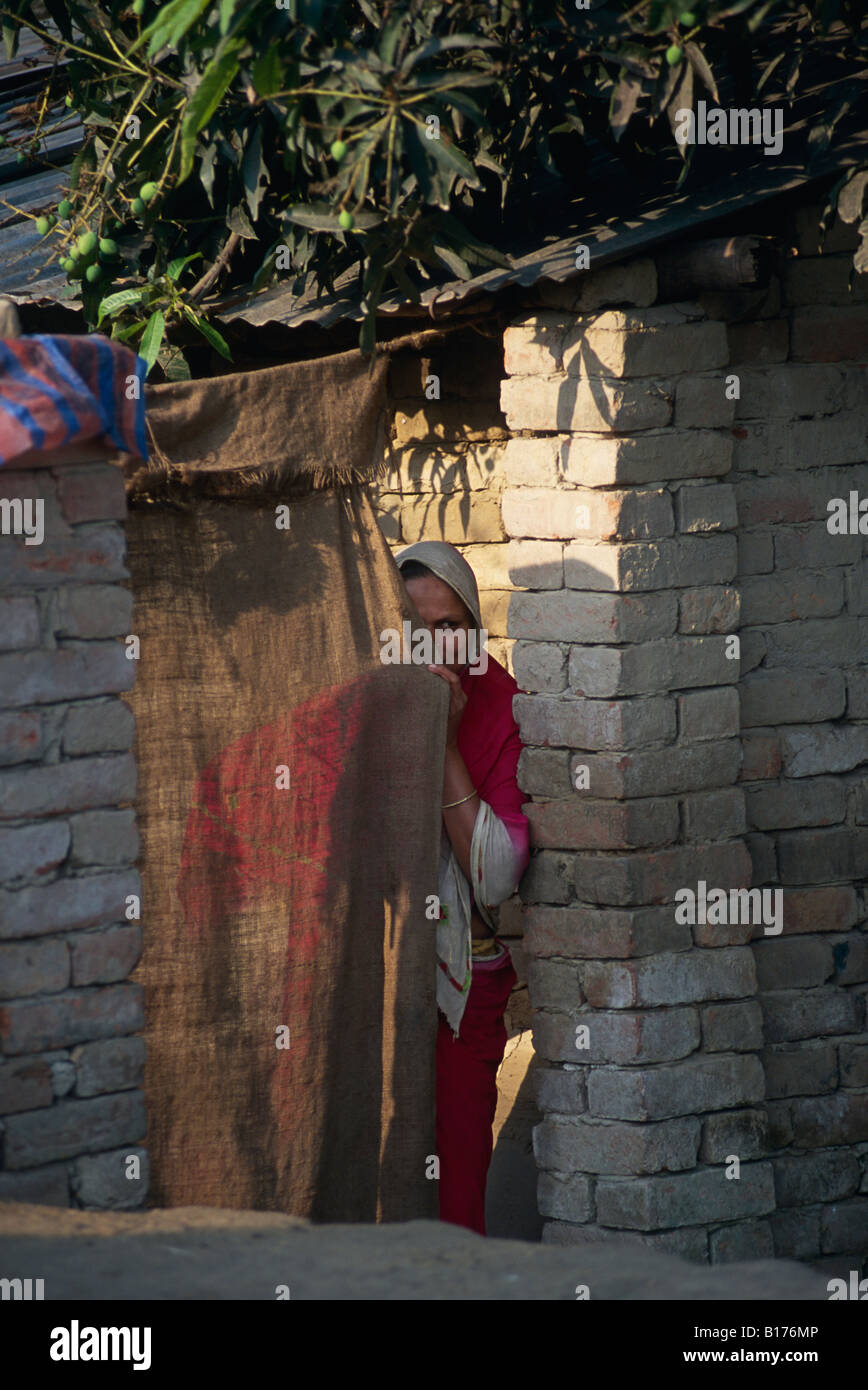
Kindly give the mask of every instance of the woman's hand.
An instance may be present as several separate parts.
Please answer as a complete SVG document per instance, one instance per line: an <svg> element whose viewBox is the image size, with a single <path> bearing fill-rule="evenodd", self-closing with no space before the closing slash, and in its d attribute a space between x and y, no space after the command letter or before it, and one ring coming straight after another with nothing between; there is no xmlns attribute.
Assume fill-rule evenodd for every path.
<svg viewBox="0 0 868 1390"><path fill-rule="evenodd" d="M456 747L459 727L467 704L467 697L462 688L459 676L445 667L436 665L429 665L427 669L444 679L450 687L450 701L447 725L446 743L448 747Z"/></svg>

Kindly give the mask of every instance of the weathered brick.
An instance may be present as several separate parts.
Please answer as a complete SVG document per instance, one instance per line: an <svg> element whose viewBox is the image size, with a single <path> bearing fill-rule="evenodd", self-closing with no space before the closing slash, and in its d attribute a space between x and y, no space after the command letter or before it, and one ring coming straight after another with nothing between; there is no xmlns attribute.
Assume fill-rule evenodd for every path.
<svg viewBox="0 0 868 1390"><path fill-rule="evenodd" d="M647 1230L695 1224L712 1220L764 1215L774 1210L773 1174L770 1163L757 1163L742 1167L739 1181L726 1180L724 1168L671 1175L658 1175L641 1178L600 1178L597 1184L597 1214L599 1220L609 1226Z"/></svg>
<svg viewBox="0 0 868 1390"><path fill-rule="evenodd" d="M142 986L125 983L101 988L71 991L43 1000L10 1003L0 1009L0 1041L5 1055L15 1055L71 1045L100 1038L120 1036L137 1031L144 1026Z"/></svg>
<svg viewBox="0 0 868 1390"><path fill-rule="evenodd" d="M783 764L779 739L775 735L764 733L757 734L745 732L742 741L744 757L739 776L741 782L775 779L779 776Z"/></svg>
<svg viewBox="0 0 868 1390"><path fill-rule="evenodd" d="M790 525L820 520L825 524L828 518L828 500L837 496L846 497L852 487L860 487L862 469L847 467L826 469L800 475L773 474L765 477L737 480L735 487L740 527L745 528L772 525Z"/></svg>
<svg viewBox="0 0 868 1390"><path fill-rule="evenodd" d="M785 889L784 894L784 934L826 931L848 931L859 919L859 907L854 889L848 885L798 889Z"/></svg>
<svg viewBox="0 0 868 1390"><path fill-rule="evenodd" d="M737 740L727 740L715 743L710 740L696 745L683 745L658 749L643 749L618 753L576 754L576 761L588 767L589 788L597 796L616 799L660 795L668 795L734 783L738 770L740 748Z"/></svg>
<svg viewBox="0 0 868 1390"><path fill-rule="evenodd" d="M517 779L520 789L530 795L571 797L575 792L570 777L570 754L564 749L545 749L524 747L520 756L517 772Z"/></svg>
<svg viewBox="0 0 868 1390"><path fill-rule="evenodd" d="M68 466L55 470L58 495L64 517L72 524L91 521L124 519L127 512L123 472L119 468L110 464L94 464L81 466Z"/></svg>
<svg viewBox="0 0 868 1390"><path fill-rule="evenodd" d="M832 467L864 461L864 422L857 411L843 411L836 414L834 430L829 431L827 419L787 421L742 421L732 429L734 442L733 467L740 472L774 473L782 477L792 470Z"/></svg>
<svg viewBox="0 0 868 1390"><path fill-rule="evenodd" d="M14 943L0 946L0 999L11 999L25 996L57 992L68 987L70 980L69 952L64 942L56 940L42 942Z"/></svg>
<svg viewBox="0 0 868 1390"><path fill-rule="evenodd" d="M787 729L781 736L784 768L787 776L797 778L809 777L821 773L847 772L868 760L868 726L855 725L819 727L809 725Z"/></svg>
<svg viewBox="0 0 868 1390"><path fill-rule="evenodd" d="M565 647L553 643L522 640L516 642L513 653L515 678L521 691L557 694L565 690L567 679L567 655Z"/></svg>
<svg viewBox="0 0 868 1390"><path fill-rule="evenodd" d="M0 937L11 938L36 936L51 932L66 931L99 926L125 919L126 897L133 894L141 896L141 883L138 873L129 871L124 873L102 874L79 878L59 879L49 884L9 891L0 891Z"/></svg>
<svg viewBox="0 0 868 1390"><path fill-rule="evenodd" d="M509 536L572 540L580 538L635 540L671 535L674 529L671 498L666 490L632 489L625 491L598 491L588 488L524 488L505 488L502 496L503 524ZM517 444L542 443L537 440L517 440Z"/></svg>
<svg viewBox="0 0 868 1390"><path fill-rule="evenodd" d="M564 547L564 578L568 587L596 591L638 592L690 586L699 583L717 584L733 578L737 567L737 546L733 536L684 536L656 541L589 544L574 541ZM648 638L660 634L648 631Z"/></svg>
<svg viewBox="0 0 868 1390"><path fill-rule="evenodd" d="M40 715L33 711L18 711L8 713L0 711L0 768L38 759L42 753L42 736Z"/></svg>
<svg viewBox="0 0 868 1390"><path fill-rule="evenodd" d="M405 542L411 543L424 539L443 539L450 543L469 542L495 542L504 539L499 500L495 497L480 495L474 498L472 507L468 505L469 499L461 495L443 497L437 494L423 494L406 498L401 507L401 529Z"/></svg>
<svg viewBox="0 0 868 1390"><path fill-rule="evenodd" d="M740 998L755 993L755 971L752 953L748 947L732 947L713 951L693 950L622 962L590 961L582 967L581 981L586 997L593 1008L615 1008L652 1007L664 1004L682 1004L714 999Z"/></svg>
<svg viewBox="0 0 868 1390"><path fill-rule="evenodd" d="M764 1157L767 1151L768 1135L768 1117L762 1109L746 1109L708 1116L703 1122L702 1145L699 1156L702 1162L713 1163L726 1163L733 1154L743 1163L752 1159Z"/></svg>
<svg viewBox="0 0 868 1390"><path fill-rule="evenodd" d="M753 1051L761 1048L763 1040L761 1007L756 1000L731 1003L713 1003L700 1010L703 1049L707 1052L738 1051Z"/></svg>
<svg viewBox="0 0 868 1390"><path fill-rule="evenodd" d="M684 949L691 944L690 927L675 922L672 907L625 910L578 907L533 906L525 910L524 937L527 950L535 957L560 956L576 959L596 959L602 957L628 958Z"/></svg>
<svg viewBox="0 0 868 1390"><path fill-rule="evenodd" d="M792 315L791 338L791 354L794 361L817 362L865 361L868 356L868 316L861 305L833 308L824 306L797 309Z"/></svg>
<svg viewBox="0 0 868 1390"><path fill-rule="evenodd" d="M686 634L727 633L738 627L740 616L740 595L738 590L731 587L712 586L683 590L679 595L679 631Z"/></svg>
<svg viewBox="0 0 868 1390"><path fill-rule="evenodd" d="M693 841L721 840L742 834L746 830L744 792L739 786L714 791L694 793L681 801L681 812L684 838Z"/></svg>
<svg viewBox="0 0 868 1390"><path fill-rule="evenodd" d="M847 714L850 719L868 719L868 671L849 671L847 675Z"/></svg>
<svg viewBox="0 0 868 1390"><path fill-rule="evenodd" d="M835 980L838 985L868 982L868 938L864 934L835 944L833 949L835 972Z"/></svg>
<svg viewBox="0 0 868 1390"><path fill-rule="evenodd" d="M116 805L134 799L136 783L136 769L134 760L129 754L109 757L80 758L75 761L35 768L25 768L0 773L0 819L35 817Z"/></svg>
<svg viewBox="0 0 868 1390"><path fill-rule="evenodd" d="M777 418L789 421L800 416L810 416L836 413L846 407L845 379L841 369L830 366L800 365L789 363L784 366L775 366L765 369L742 368L740 372L740 398L735 404L736 419L765 419Z"/></svg>
<svg viewBox="0 0 868 1390"><path fill-rule="evenodd" d="M794 568L807 569L822 569L826 567L859 563L861 556L861 538L857 535L835 535L830 533L825 522L794 527L785 527L774 537L774 563L777 570Z"/></svg>
<svg viewBox="0 0 868 1390"><path fill-rule="evenodd" d="M506 378L501 382L500 403L509 430L620 432L645 430L668 425L672 418L671 384L653 380L623 381L613 376L578 379L559 375L555 376L529 376ZM612 482L643 481L622 476L607 480ZM594 485L591 478L584 478L585 484Z"/></svg>
<svg viewBox="0 0 868 1390"><path fill-rule="evenodd" d="M547 1119L533 1130L534 1150L538 1165L544 1169L566 1172L574 1171L611 1174L642 1174L689 1169L695 1167L701 1123L693 1117L655 1124L636 1125L603 1121L586 1116L572 1118Z"/></svg>
<svg viewBox="0 0 868 1390"><path fill-rule="evenodd" d="M751 1220L729 1224L709 1233L709 1251L711 1264L736 1263L752 1260L766 1260L774 1258L774 1244L771 1225L767 1220Z"/></svg>
<svg viewBox="0 0 868 1390"><path fill-rule="evenodd" d="M40 1058L24 1058L0 1063L0 1114L8 1114L51 1106L53 1098L51 1070L46 1061Z"/></svg>
<svg viewBox="0 0 868 1390"><path fill-rule="evenodd" d="M542 1171L538 1176L537 1187L537 1204L540 1215L573 1222L591 1221L593 1215L593 1206L588 1178L581 1174L560 1174Z"/></svg>
<svg viewBox="0 0 868 1390"><path fill-rule="evenodd" d="M712 430L651 430L641 425L626 425L619 428L642 430L641 433L610 437L577 432L561 445L560 464L564 479L586 487L612 487L617 485L667 483L682 478L700 478L720 476L729 472L732 465L733 441L729 435Z"/></svg>
<svg viewBox="0 0 868 1390"><path fill-rule="evenodd" d="M705 375L691 373L679 378L676 385L675 427L715 428L732 426L737 403L728 397L726 374L721 372Z"/></svg>
<svg viewBox="0 0 868 1390"><path fill-rule="evenodd" d="M587 646L573 645L570 650L569 667L570 688L579 694L598 699L663 692L692 687L735 683L738 678L738 662L728 657L728 639L722 636L685 636L661 641L634 639L642 645L616 647L604 645ZM647 597L674 599L674 595L656 595ZM623 596L624 602L629 602L632 596ZM600 644L608 639L600 637Z"/></svg>
<svg viewBox="0 0 868 1390"><path fill-rule="evenodd" d="M537 302L546 307L567 310L574 314L591 311L603 307L629 305L645 306L654 304L658 293L657 271L654 262L650 257L642 257L605 267L561 283L543 280L535 288Z"/></svg>
<svg viewBox="0 0 868 1390"><path fill-rule="evenodd" d="M708 370L725 364L729 360L725 325L716 322L680 323L654 322L654 310L612 310L580 322L564 334L561 365L568 374L578 376L611 373L618 377L632 377Z"/></svg>
<svg viewBox="0 0 868 1390"><path fill-rule="evenodd" d="M687 486L679 488L676 497L676 510L678 529L683 532L729 531L735 529L738 524L734 489L728 483L709 486ZM736 571L733 567L724 578L731 578ZM691 582L696 582L700 576L694 576Z"/></svg>
<svg viewBox="0 0 868 1390"><path fill-rule="evenodd" d="M90 639L107 638L130 634L133 604L132 592L117 585L89 585L85 586L66 586L58 590L52 625L54 633L59 637Z"/></svg>
<svg viewBox="0 0 868 1390"><path fill-rule="evenodd" d="M780 879L783 884L801 884L864 879L868 870L868 830L843 828L784 831L777 838Z"/></svg>
<svg viewBox="0 0 868 1390"><path fill-rule="evenodd" d="M764 1074L760 1060L751 1054L690 1058L648 1069L599 1067L592 1070L588 1079L588 1110L596 1116L629 1120L656 1120L708 1110L728 1108L763 1101L765 1093Z"/></svg>
<svg viewBox="0 0 868 1390"><path fill-rule="evenodd" d="M72 1166L72 1189L80 1205L86 1209L123 1210L141 1207L147 1196L149 1177L149 1163L147 1151L131 1144L123 1148L89 1157L78 1157ZM139 1177L130 1177L129 1158L135 1156L139 1161Z"/></svg>
<svg viewBox="0 0 868 1390"><path fill-rule="evenodd" d="M511 487L527 489L540 487L553 489L558 481L558 458L560 441L554 438L515 438L509 440L502 453L501 470L506 483ZM507 532L511 534L506 514L507 488L504 492L504 522Z"/></svg>
<svg viewBox="0 0 868 1390"><path fill-rule="evenodd" d="M86 1043L74 1048L71 1055L76 1068L76 1094L80 1097L88 1097L104 1093L126 1090L141 1085L145 1058L145 1039L140 1036L114 1038L110 1040Z"/></svg>
<svg viewBox="0 0 868 1390"><path fill-rule="evenodd" d="M40 641L40 626L38 606L34 597L27 595L19 596L0 596L0 651L7 651L38 646Z"/></svg>
<svg viewBox="0 0 868 1390"><path fill-rule="evenodd" d="M144 1137L146 1120L143 1094L138 1091L83 1100L60 1100L49 1109L6 1118L5 1154L7 1167L11 1170L25 1169L56 1160L96 1152L126 1142L133 1142Z"/></svg>
<svg viewBox="0 0 868 1390"><path fill-rule="evenodd" d="M72 962L72 983L76 986L117 982L127 978L139 960L142 948L142 932L138 924L131 924L82 933L70 942Z"/></svg>
<svg viewBox="0 0 868 1390"><path fill-rule="evenodd" d="M746 789L748 818L751 826L760 829L777 829L810 826L824 826L838 824L844 820L846 807L846 787L832 778L816 778L795 783L788 782L768 787L751 787Z"/></svg>
<svg viewBox="0 0 868 1390"><path fill-rule="evenodd" d="M849 1253L863 1259L868 1248L868 1196L855 1196L847 1200L824 1205L820 1213L821 1250L826 1253Z"/></svg>
<svg viewBox="0 0 868 1390"><path fill-rule="evenodd" d="M126 864L138 857L140 843L135 821L135 811L131 808L121 810L92 811L71 817L72 846L71 863L78 866L99 864L103 865Z"/></svg>
<svg viewBox="0 0 868 1390"><path fill-rule="evenodd" d="M576 856L575 877L577 895L583 901L612 906L635 906L674 901L674 895L699 870L709 883L727 887L745 887L750 880L751 868L750 857L744 845L736 841L718 845L663 849L646 853L639 851L624 856L583 854Z"/></svg>
<svg viewBox="0 0 868 1390"><path fill-rule="evenodd" d="M535 1101L540 1112L551 1113L579 1114L587 1109L586 1079L586 1068L552 1068L538 1066L533 1069L533 1084Z"/></svg>
<svg viewBox="0 0 868 1390"><path fill-rule="evenodd" d="M675 733L675 702L664 697L613 701L582 700L573 698L558 700L518 695L513 699L513 713L519 727L523 744L541 747L558 746L587 749L629 749L673 738Z"/></svg>
<svg viewBox="0 0 868 1390"><path fill-rule="evenodd" d="M716 689L700 690L678 695L678 723L679 737L685 741L697 741L725 738L739 733L739 696L737 687L727 686Z"/></svg>
<svg viewBox="0 0 868 1390"><path fill-rule="evenodd" d="M819 1254L819 1209L780 1211L769 1214L769 1220L773 1234L775 1255L777 1259L786 1258L803 1260L812 1259Z"/></svg>
<svg viewBox="0 0 868 1390"><path fill-rule="evenodd" d="M574 897L572 885L575 855L543 851L534 854L519 886L520 895L524 902L567 903Z"/></svg>
<svg viewBox="0 0 868 1390"><path fill-rule="evenodd" d="M393 423L395 442L399 449L411 443L441 443L445 441L490 441L507 438L508 430L496 420L497 412L496 403L482 399L471 401L450 401L446 399L428 402L416 409L416 403L398 403L394 415Z"/></svg>
<svg viewBox="0 0 868 1390"><path fill-rule="evenodd" d="M863 650L868 642L868 632L859 619L843 616L822 618L806 619L800 623L784 622L769 628L766 640L768 665L773 666L836 667L845 666L852 661L854 652Z"/></svg>
<svg viewBox="0 0 868 1390"><path fill-rule="evenodd" d="M577 1007L583 999L579 986L576 964L566 962L532 959L528 968L528 986L531 1005L534 1010L551 1009L568 1011ZM575 1060L569 1053L566 1060Z"/></svg>
<svg viewBox="0 0 868 1390"><path fill-rule="evenodd" d="M789 353L789 320L785 318L755 322L731 323L727 325L727 332L731 364L763 364L785 362Z"/></svg>
<svg viewBox="0 0 868 1390"><path fill-rule="evenodd" d="M764 995L761 1000L766 1041L770 1044L818 1037L827 1034L853 1033L859 1031L861 1023L858 1000L855 996L837 988L784 991Z"/></svg>
<svg viewBox="0 0 868 1390"><path fill-rule="evenodd" d="M843 1043L838 1047L841 1085L845 1087L868 1087L868 1044L857 1044Z"/></svg>
<svg viewBox="0 0 868 1390"><path fill-rule="evenodd" d="M817 1154L797 1155L776 1158L773 1163L778 1207L801 1207L820 1202L831 1202L852 1196L858 1191L861 1174L858 1159L844 1149Z"/></svg>
<svg viewBox="0 0 868 1390"><path fill-rule="evenodd" d="M49 821L15 828L0 829L0 882L9 883L51 873L62 863L66 856L70 842L70 827L65 821Z"/></svg>
<svg viewBox="0 0 868 1390"><path fill-rule="evenodd" d="M761 990L770 991L797 988L809 988L826 983L835 973L832 948L828 941L804 936L757 941L752 947L756 963L758 984Z"/></svg>
<svg viewBox="0 0 868 1390"><path fill-rule="evenodd" d="M46 541L41 546L7 545L0 548L0 589L53 587L63 583L112 582L129 577L125 564L125 537L122 528L115 522L80 525L65 534L54 534L49 538L46 524Z"/></svg>
<svg viewBox="0 0 868 1390"><path fill-rule="evenodd" d="M834 671L816 673L808 671L796 673L785 670L767 671L754 671L743 678L739 688L742 724L746 727L786 724L837 718L843 713L845 705L844 681L841 673Z"/></svg>
<svg viewBox="0 0 868 1390"><path fill-rule="evenodd" d="M21 1172L9 1173L0 1173L0 1202L16 1202L50 1206L67 1207L71 1205L69 1189L69 1178L66 1164L56 1164Z"/></svg>
<svg viewBox="0 0 868 1390"><path fill-rule="evenodd" d="M679 814L677 801L652 798L627 802L605 801L576 796L571 799L562 799L526 805L525 811L531 826L532 843L539 848L590 849L640 848L673 843L679 835Z"/></svg>
<svg viewBox="0 0 868 1390"><path fill-rule="evenodd" d="M539 590L562 588L564 580L563 567L563 545L555 540L511 540L508 544L508 561L511 580L517 586Z"/></svg>
<svg viewBox="0 0 868 1390"><path fill-rule="evenodd" d="M63 727L63 753L70 756L117 751L126 751L131 748L134 734L134 720L131 709L120 699L114 698L90 701L84 704L70 706Z"/></svg>
<svg viewBox="0 0 868 1390"><path fill-rule="evenodd" d="M741 616L743 625L789 623L799 619L832 616L840 612L843 604L843 582L840 572L834 570L820 573L790 575L779 574L744 577L741 582Z"/></svg>
<svg viewBox="0 0 868 1390"><path fill-rule="evenodd" d="M639 595L566 589L541 592L518 592L513 597L509 614L509 636L519 639L604 642L642 642L674 632L677 621L677 599L672 594L653 594Z"/></svg>
<svg viewBox="0 0 868 1390"><path fill-rule="evenodd" d="M551 1061L580 1062L590 1065L643 1063L678 1060L694 1052L699 1045L699 1027L694 1009L669 1009L643 1013L609 1013L599 1010L579 1012L565 1001L560 1007L574 1009L570 1015L537 1013L534 1024L534 1047L537 1054ZM587 1027L587 1034L577 1034L577 1027ZM589 1045L580 1049L577 1043L586 1039ZM576 986L575 997L582 998ZM533 999L536 1008L541 1002Z"/></svg>
<svg viewBox="0 0 868 1390"><path fill-rule="evenodd" d="M774 540L771 533L741 532L738 536L738 572L739 576L770 572L775 568L774 553Z"/></svg>
<svg viewBox="0 0 868 1390"><path fill-rule="evenodd" d="M767 1082L767 1096L772 1099L783 1098L795 1095L816 1095L834 1091L839 1083L834 1045L826 1042L815 1043L811 1041L798 1046L779 1045L765 1049L763 1056Z"/></svg>

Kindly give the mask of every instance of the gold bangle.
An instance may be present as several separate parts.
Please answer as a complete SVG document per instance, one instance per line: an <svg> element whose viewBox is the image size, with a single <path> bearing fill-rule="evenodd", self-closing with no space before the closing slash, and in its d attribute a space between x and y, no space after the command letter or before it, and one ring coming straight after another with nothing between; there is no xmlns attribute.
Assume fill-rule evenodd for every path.
<svg viewBox="0 0 868 1390"><path fill-rule="evenodd" d="M477 794L476 789L473 789L471 793L457 801L450 803L441 806L441 810L450 809L464 803L465 802Z"/></svg>

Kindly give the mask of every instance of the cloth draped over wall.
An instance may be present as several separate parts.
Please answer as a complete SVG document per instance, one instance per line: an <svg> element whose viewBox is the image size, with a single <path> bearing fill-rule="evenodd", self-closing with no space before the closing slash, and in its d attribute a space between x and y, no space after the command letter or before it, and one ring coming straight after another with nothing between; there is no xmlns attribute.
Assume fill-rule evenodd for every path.
<svg viewBox="0 0 868 1390"><path fill-rule="evenodd" d="M426 898L437 891L442 769L448 690L420 667L381 664L379 633L414 615L363 485L379 465L386 362L349 353L248 374L151 388L147 404L153 463L127 458L129 560L141 657L130 702L136 716L145 949L136 974L146 996L146 1092L152 1199L161 1205L196 1204L278 1210L320 1221L437 1219L437 1184L425 1174L434 1151L435 923L426 917Z"/></svg>

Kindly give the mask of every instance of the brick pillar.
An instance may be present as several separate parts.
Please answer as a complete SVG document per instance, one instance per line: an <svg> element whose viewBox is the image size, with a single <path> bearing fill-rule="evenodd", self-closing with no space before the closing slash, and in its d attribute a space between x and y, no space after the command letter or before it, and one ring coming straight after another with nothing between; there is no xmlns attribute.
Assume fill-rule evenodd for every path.
<svg viewBox="0 0 868 1390"><path fill-rule="evenodd" d="M0 1129L2 1136L0 1199L90 1207L135 1207L145 1202L148 1158L139 1143L145 1132L141 987L126 981L141 954L140 877L133 867L139 847L132 801L135 790L132 714L118 695L133 684L135 666L119 638L130 633L132 598L125 581L124 490L121 472L100 457L28 456L27 466L0 469L1 530L0 539ZM29 512L17 503L44 503L44 536L28 545L19 523Z"/></svg>
<svg viewBox="0 0 868 1390"><path fill-rule="evenodd" d="M528 591L512 596L509 621L516 678L525 692L515 703L524 745L518 780L529 796L535 858L522 886L539 1101L545 1119L534 1133L545 1241L563 1243L632 1238L701 1262L770 1256L774 1186L765 1151L765 1084L751 925L692 925L676 920L676 894L680 889L749 887L751 877L740 773L738 654L727 641L740 622L733 487L719 481L731 469L733 404L725 396L726 331L695 306L681 305L587 316L541 312L507 329L502 404L513 436L505 449L504 526L511 539L511 579ZM740 1159L739 1178L725 1176L730 1155Z"/></svg>

